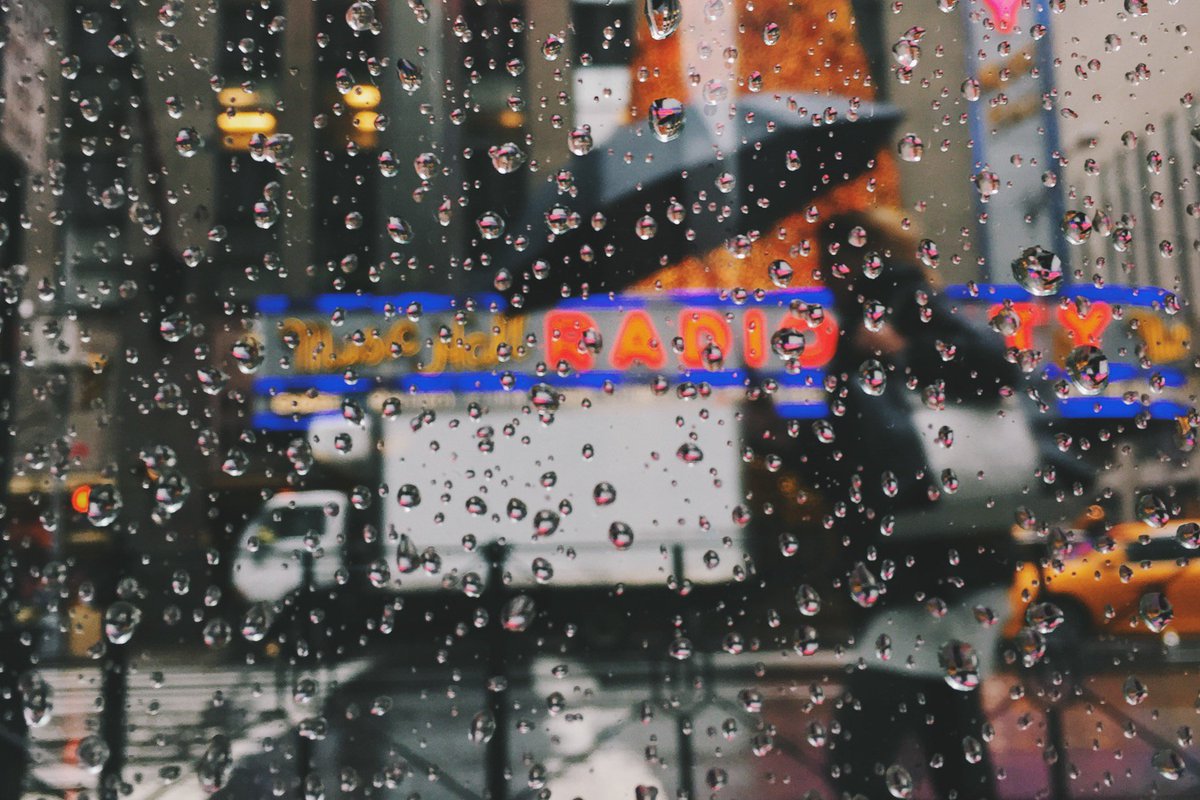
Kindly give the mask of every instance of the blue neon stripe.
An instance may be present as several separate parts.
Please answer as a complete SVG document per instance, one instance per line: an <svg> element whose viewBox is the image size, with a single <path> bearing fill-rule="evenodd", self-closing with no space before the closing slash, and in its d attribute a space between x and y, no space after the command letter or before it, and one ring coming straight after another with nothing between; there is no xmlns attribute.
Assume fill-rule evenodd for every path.
<svg viewBox="0 0 1200 800"><path fill-rule="evenodd" d="M290 416L279 415L269 411L261 411L253 413L250 423L250 427L260 430L275 431L306 431L312 418L317 415L301 416L297 419Z"/></svg>
<svg viewBox="0 0 1200 800"><path fill-rule="evenodd" d="M1101 397L1097 398L1070 398L1057 401L1060 417L1068 419L1128 419L1143 411L1144 407L1137 403L1126 403L1122 398ZM337 413L327 412L294 418L290 415L280 415L267 411L254 413L251 419L251 426L256 429L279 431L307 431L311 418ZM780 403L775 407L781 417L789 419L818 419L828 416L828 407L824 402L796 403ZM1157 401L1150 404L1149 411L1152 419L1167 420L1187 415L1190 410L1186 405L1172 401Z"/></svg>
<svg viewBox="0 0 1200 800"><path fill-rule="evenodd" d="M1163 378L1165 386L1175 388L1184 386L1186 382L1186 375L1182 370L1173 368L1143 369L1132 364L1119 362L1115 363L1109 362L1109 382L1148 381L1151 376L1157 373ZM1054 380L1066 378L1066 370L1061 366L1054 363L1045 367L1044 374L1047 379Z"/></svg>
<svg viewBox="0 0 1200 800"><path fill-rule="evenodd" d="M1060 294L1069 298L1080 297L1090 300L1133 306L1147 307L1162 303L1168 292L1164 289L1153 287L1144 287L1073 285L1063 289ZM1046 300L1034 296L1018 285L981 284L977 287L977 296L972 294L965 285L952 285L944 288L943 292L949 299L977 302L1002 302L1006 301L1021 302Z"/></svg>
<svg viewBox="0 0 1200 800"><path fill-rule="evenodd" d="M259 295L255 300L255 304L257 311L261 314L281 314L287 311L290 305L290 299L284 295Z"/></svg>
<svg viewBox="0 0 1200 800"><path fill-rule="evenodd" d="M260 314L280 314L289 310L300 312L309 310L327 314L339 309L349 312L360 311L383 313L386 303L403 310L411 302L419 302L426 313L442 313L463 307L467 299L474 300L477 309L521 312L510 307L505 297L495 293L472 294L461 297L429 292L415 292L395 295L339 294L328 293L306 298L290 298L284 295L263 295L256 298L256 308ZM711 289L693 290L674 290L651 294L600 294L585 298L571 297L562 300L553 307L560 309L578 309L619 310L644 308L657 305L674 304L702 307L754 307L786 305L794 300L828 306L833 305L834 297L830 290L819 287L803 287L795 289L767 291L760 298L751 293L741 302L735 301L729 293Z"/></svg>
<svg viewBox="0 0 1200 800"><path fill-rule="evenodd" d="M1126 403L1123 398L1111 397L1077 397L1058 400L1058 408L1062 417L1075 419L1130 418L1148 409L1139 403ZM1172 401L1161 400L1153 402L1148 407L1150 415L1153 419L1173 419L1187 414L1190 410L1186 405Z"/></svg>
<svg viewBox="0 0 1200 800"><path fill-rule="evenodd" d="M415 292L398 295L352 295L330 294L319 295L312 299L312 306L315 311L329 314L338 309L346 311L366 311L383 314L385 305L390 304L397 309L403 310L411 303L415 302L420 304L424 313L435 313L446 312L464 307L466 299L473 299L477 308L487 310L493 305L502 310L508 305L502 296L492 293L472 295L462 298L450 295L426 292Z"/></svg>
<svg viewBox="0 0 1200 800"><path fill-rule="evenodd" d="M779 416L785 419L819 419L828 416L829 412L827 402L809 402L807 403L778 403L774 407Z"/></svg>
<svg viewBox="0 0 1200 800"><path fill-rule="evenodd" d="M461 308L468 299L473 300L477 309L520 312L511 308L504 297L493 292L460 297L428 291L393 295L323 294L308 298L292 298L282 295L260 295L255 301L257 312L269 315L310 310L329 314L336 309L382 313L386 304L402 309L412 302L420 303L424 312L441 313ZM832 306L835 298L830 290L818 286L793 289L766 291L760 298L751 293L743 302L736 302L729 294L714 290L675 290L652 294L595 295L587 298L574 297L562 299L554 308L569 309L623 310L672 304L701 307L752 307L783 306L796 301ZM1066 287L1060 293L1065 296L1143 307L1161 303L1169 292L1159 287L1094 286L1085 284ZM942 290L947 298L971 302L1041 301L1016 284L978 284L974 295L966 285L949 285Z"/></svg>
<svg viewBox="0 0 1200 800"><path fill-rule="evenodd" d="M474 371L441 373L436 375L408 374L376 379L360 378L349 384L341 375L298 375L263 377L254 382L254 392L263 395L310 389L332 394L367 391L374 388L389 388L404 392L495 392L506 391L501 382L502 371ZM562 388L600 388L608 381L615 385L629 384L646 385L654 378L654 374L600 370L574 373L562 377L555 375L540 377L527 372L513 373L513 390L524 390L541 381ZM719 372L685 371L666 376L675 385L684 382L706 383L716 388L736 388L745 385L746 373L740 369ZM825 372L821 370L801 370L799 374L771 373L766 375L785 387L822 389Z"/></svg>

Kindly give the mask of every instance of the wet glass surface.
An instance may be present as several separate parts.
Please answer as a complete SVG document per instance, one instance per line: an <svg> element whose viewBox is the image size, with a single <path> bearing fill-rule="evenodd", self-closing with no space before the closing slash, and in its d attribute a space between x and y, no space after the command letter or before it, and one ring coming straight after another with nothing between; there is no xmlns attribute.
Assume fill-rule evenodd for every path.
<svg viewBox="0 0 1200 800"><path fill-rule="evenodd" d="M0 799L379 798L474 800L774 798L1192 798L1200 773L1192 729L1200 648L1200 518L1193 301L1200 297L1200 71L1191 38L1200 13L1189 0L740 0L0 0L0 566Z"/></svg>

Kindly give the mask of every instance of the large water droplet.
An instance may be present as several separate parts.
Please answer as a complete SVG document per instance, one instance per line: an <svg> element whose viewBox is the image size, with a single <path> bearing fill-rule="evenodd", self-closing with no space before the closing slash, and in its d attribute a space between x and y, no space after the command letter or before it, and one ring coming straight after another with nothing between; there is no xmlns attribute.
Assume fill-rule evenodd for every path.
<svg viewBox="0 0 1200 800"><path fill-rule="evenodd" d="M953 640L943 645L939 652L939 663L944 673L944 679L949 686L960 691L970 691L978 687L980 682L978 654L970 644L957 640Z"/></svg>
<svg viewBox="0 0 1200 800"><path fill-rule="evenodd" d="M616 549L621 550L627 550L632 546L634 539L634 534L632 528L626 523L619 521L615 521L610 525L609 532L609 540Z"/></svg>
<svg viewBox="0 0 1200 800"><path fill-rule="evenodd" d="M1170 519L1169 509L1164 501L1157 495L1151 492L1147 492L1138 496L1136 500L1136 512L1138 519L1148 526L1156 529L1164 527Z"/></svg>
<svg viewBox="0 0 1200 800"><path fill-rule="evenodd" d="M110 757L110 748L99 735L89 735L80 740L76 749L76 754L80 765L88 772L92 774L99 774Z"/></svg>
<svg viewBox="0 0 1200 800"><path fill-rule="evenodd" d="M515 632L522 632L527 630L532 623L536 614L536 606L533 598L525 594L519 594L510 599L502 610L501 623L505 630Z"/></svg>
<svg viewBox="0 0 1200 800"><path fill-rule="evenodd" d="M1109 362L1103 351L1093 345L1083 345L1072 350L1068 355L1066 361L1067 374L1077 390L1086 395L1097 395L1107 387L1109 380Z"/></svg>
<svg viewBox="0 0 1200 800"><path fill-rule="evenodd" d="M864 563L858 562L854 567L849 575L848 586L851 597L857 605L866 608L874 606L880 597L881 589L878 579Z"/></svg>
<svg viewBox="0 0 1200 800"><path fill-rule="evenodd" d="M107 609L104 616L104 629L106 638L112 643L119 645L129 642L133 636L142 618L141 610L128 601L118 600Z"/></svg>
<svg viewBox="0 0 1200 800"><path fill-rule="evenodd" d="M682 18L682 5L680 0L646 0L644 8L650 34L653 39L658 40L666 39L677 30Z"/></svg>
<svg viewBox="0 0 1200 800"><path fill-rule="evenodd" d="M1182 757L1174 749L1163 749L1156 752L1152 757L1152 765L1159 775L1170 781L1177 781L1186 772L1186 765Z"/></svg>
<svg viewBox="0 0 1200 800"><path fill-rule="evenodd" d="M883 394L886 388L887 379L885 367L876 359L868 359L861 364L858 373L858 384L867 395L878 396Z"/></svg>
<svg viewBox="0 0 1200 800"><path fill-rule="evenodd" d="M1142 621L1149 630L1154 633L1161 633L1173 619L1173 607L1163 592L1148 592L1143 594L1139 602L1139 615Z"/></svg>
<svg viewBox="0 0 1200 800"><path fill-rule="evenodd" d="M912 797L914 790L914 782L908 771L899 765L892 765L885 771L885 783L891 796L902 800Z"/></svg>
<svg viewBox="0 0 1200 800"><path fill-rule="evenodd" d="M407 93L412 94L420 88L422 81L422 73L420 68L407 59L402 58L398 60L397 69L397 73L401 86Z"/></svg>
<svg viewBox="0 0 1200 800"><path fill-rule="evenodd" d="M487 712L481 711L474 715L470 723L468 734L468 740L475 744L485 744L491 741L496 731L496 723L494 717Z"/></svg>
<svg viewBox="0 0 1200 800"><path fill-rule="evenodd" d="M1038 296L1049 296L1055 294L1061 286L1064 276L1062 262L1056 254L1039 246L1034 246L1026 249L1015 259L1011 262L1011 269L1014 279L1031 294Z"/></svg>
<svg viewBox="0 0 1200 800"><path fill-rule="evenodd" d="M90 523L98 527L106 527L111 525L117 518L123 506L120 494L114 486L110 485L93 486L88 494L87 509L87 518Z"/></svg>
<svg viewBox="0 0 1200 800"><path fill-rule="evenodd" d="M924 150L924 143L916 134L910 133L903 136L898 143L898 152L902 160L912 163L920 162L923 156Z"/></svg>
<svg viewBox="0 0 1200 800"><path fill-rule="evenodd" d="M354 32L361 32L369 30L376 21L374 6L370 3L361 1L350 4L345 14L346 23Z"/></svg>
<svg viewBox="0 0 1200 800"><path fill-rule="evenodd" d="M520 168L525 162L525 154L517 144L508 142L496 147L490 148L489 153L494 169L501 174L509 174Z"/></svg>
<svg viewBox="0 0 1200 800"><path fill-rule="evenodd" d="M1093 229L1093 223L1086 213L1081 211L1068 211L1064 215L1061 225L1062 230L1067 241L1073 245L1082 245L1089 239Z"/></svg>
<svg viewBox="0 0 1200 800"><path fill-rule="evenodd" d="M794 361L800 358L806 348L806 341L803 332L793 327L785 327L778 330L772 335L771 342L772 350L778 357L786 362Z"/></svg>
<svg viewBox="0 0 1200 800"><path fill-rule="evenodd" d="M53 709L53 692L48 682L38 672L31 672L20 676L19 685L23 706L23 713L27 725L32 728L37 728L45 725L51 720Z"/></svg>
<svg viewBox="0 0 1200 800"><path fill-rule="evenodd" d="M265 359L265 354L259 341L252 337L244 337L236 341L231 348L230 353L240 371L244 374L251 374L257 371Z"/></svg>
<svg viewBox="0 0 1200 800"><path fill-rule="evenodd" d="M251 605L243 617L241 634L247 641L256 642L262 641L266 636L270 628L273 615L269 604L262 602L258 602Z"/></svg>
<svg viewBox="0 0 1200 800"><path fill-rule="evenodd" d="M683 104L677 99L668 97L655 100L651 102L648 114L650 126L656 138L662 142L669 142L679 137L683 133L685 122L685 113Z"/></svg>

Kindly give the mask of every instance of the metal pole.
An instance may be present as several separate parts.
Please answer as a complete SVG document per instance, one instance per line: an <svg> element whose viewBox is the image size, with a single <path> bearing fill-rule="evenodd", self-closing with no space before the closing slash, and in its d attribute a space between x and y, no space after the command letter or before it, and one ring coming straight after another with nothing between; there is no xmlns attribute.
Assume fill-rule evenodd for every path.
<svg viewBox="0 0 1200 800"><path fill-rule="evenodd" d="M23 643L12 612L19 599L13 594L17 584L11 561L12 551L8 536L0 537L0 699L0 734L0 771L5 777L0 783L0 800L16 800L21 797L28 764L26 727L19 678L28 667L28 648ZM7 197L0 205L0 219L8 223L9 239L0 245L0 384L0 411L4 413L2 433L7 433L14 418L15 387L18 371L18 326L17 305L22 287L11 271L21 250L21 228L19 219L23 204L24 167L13 154L0 148L0 189L7 191ZM9 490L13 458L12 436L4 435L0 437L0 502L11 508Z"/></svg>
<svg viewBox="0 0 1200 800"><path fill-rule="evenodd" d="M101 693L103 704L100 720L100 735L110 751L100 774L99 791L101 800L118 800L123 794L121 790L122 774L127 758L127 726L126 710L128 699L128 644L117 645L109 641L106 645L103 665Z"/></svg>
<svg viewBox="0 0 1200 800"><path fill-rule="evenodd" d="M99 781L99 792L101 800L118 800L123 794L121 790L122 774L127 758L127 738L128 726L126 712L128 697L129 643L118 644L106 639L101 665L101 697L103 704L100 719L100 736L108 747L109 755L102 768ZM123 564L127 563L125 543L126 533L122 530L114 530L112 559L114 584L108 592L110 603L117 601L119 597L117 592Z"/></svg>
<svg viewBox="0 0 1200 800"><path fill-rule="evenodd" d="M315 569L313 553L305 549L301 556L303 582L297 594L297 605L295 612L298 616L298 623L293 627L298 638L301 631L308 629L315 592ZM301 733L297 738L297 772L300 800L305 800L308 782L312 772L312 742ZM316 657L315 636L308 636L309 655ZM292 649L298 660L299 656L295 648L297 642L291 642Z"/></svg>
<svg viewBox="0 0 1200 800"><path fill-rule="evenodd" d="M508 787L508 695L509 667L505 651L505 634L502 618L504 602L503 577L508 548L494 541L485 546L483 552L488 563L488 575L483 597L488 616L488 668L484 680L484 690L487 708L494 725L494 732L486 747L486 787L488 800L506 800Z"/></svg>

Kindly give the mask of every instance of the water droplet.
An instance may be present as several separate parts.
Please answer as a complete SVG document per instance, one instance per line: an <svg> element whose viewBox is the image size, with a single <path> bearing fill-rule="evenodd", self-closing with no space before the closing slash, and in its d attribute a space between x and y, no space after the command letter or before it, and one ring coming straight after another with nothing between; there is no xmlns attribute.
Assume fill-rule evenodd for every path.
<svg viewBox="0 0 1200 800"><path fill-rule="evenodd" d="M193 128L187 127L179 130L176 135L175 140L175 147L178 153L185 158L192 158L199 152L202 147L202 139L199 133Z"/></svg>
<svg viewBox="0 0 1200 800"><path fill-rule="evenodd" d="M1093 224L1085 212L1077 211L1068 211L1064 216L1061 224L1061 228L1067 241L1073 245L1082 245L1089 239L1093 229Z"/></svg>
<svg viewBox="0 0 1200 800"><path fill-rule="evenodd" d="M632 546L634 539L634 534L632 529L627 523L616 521L609 526L609 540L616 549L621 550L627 550Z"/></svg>
<svg viewBox="0 0 1200 800"><path fill-rule="evenodd" d="M650 35L654 40L664 40L677 30L682 18L682 5L680 0L645 0L644 9Z"/></svg>
<svg viewBox="0 0 1200 800"><path fill-rule="evenodd" d="M30 728L39 728L51 721L53 709L53 692L48 682L38 672L29 672L21 676L19 683L25 721Z"/></svg>
<svg viewBox="0 0 1200 800"><path fill-rule="evenodd" d="M376 20L374 6L370 3L361 1L350 4L345 14L346 21L351 30L358 32L367 31L375 24Z"/></svg>
<svg viewBox="0 0 1200 800"><path fill-rule="evenodd" d="M1163 749L1156 752L1152 758L1152 766L1162 778L1171 781L1177 781L1186 772L1186 765L1182 757L1174 749Z"/></svg>
<svg viewBox="0 0 1200 800"><path fill-rule="evenodd" d="M888 767L885 773L885 782L891 796L903 800L912 797L914 790L914 782L909 772L899 765L893 765Z"/></svg>
<svg viewBox="0 0 1200 800"><path fill-rule="evenodd" d="M953 688L960 691L969 691L977 688L980 682L978 654L970 644L957 640L953 640L943 645L939 652L939 663L943 671L946 683Z"/></svg>
<svg viewBox="0 0 1200 800"><path fill-rule="evenodd" d="M1034 246L1026 249L1015 259L1011 262L1011 270L1015 280L1033 296L1049 296L1055 294L1061 286L1064 276L1061 259L1054 253L1039 246Z"/></svg>
<svg viewBox="0 0 1200 800"><path fill-rule="evenodd" d="M1061 609L1056 605L1050 602L1037 602L1030 605L1026 610L1025 619L1027 624L1040 633L1045 634L1053 632L1062 624L1065 618Z"/></svg>
<svg viewBox="0 0 1200 800"><path fill-rule="evenodd" d="M243 617L241 631L243 638L250 642L259 642L265 638L272 624L273 614L269 604L262 602L256 602L249 607Z"/></svg>
<svg viewBox="0 0 1200 800"><path fill-rule="evenodd" d="M1148 526L1156 529L1164 527L1170 519L1169 511L1165 502L1153 492L1147 492L1138 496L1136 502L1136 511L1138 519Z"/></svg>
<svg viewBox="0 0 1200 800"><path fill-rule="evenodd" d="M542 46L542 54L547 61L553 61L557 59L561 53L564 46L564 42L562 38L554 34L550 34L544 40Z"/></svg>
<svg viewBox="0 0 1200 800"><path fill-rule="evenodd" d="M911 69L915 67L919 64L921 53L921 49L917 41L909 38L901 38L892 46L892 53L895 60L902 68Z"/></svg>
<svg viewBox="0 0 1200 800"><path fill-rule="evenodd" d="M612 484L605 482L600 482L594 487L593 494L594 501L597 506L606 506L612 504L616 499L616 491Z"/></svg>
<svg viewBox="0 0 1200 800"><path fill-rule="evenodd" d="M109 485L93 486L88 495L87 512L87 518L90 523L98 527L108 527L116 520L123 506L122 499L116 487Z"/></svg>
<svg viewBox="0 0 1200 800"><path fill-rule="evenodd" d="M1098 348L1091 345L1084 345L1071 350L1066 359L1066 372L1077 390L1086 395L1097 395L1107 387L1109 380L1109 365L1106 355Z"/></svg>
<svg viewBox="0 0 1200 800"><path fill-rule="evenodd" d="M206 623L202 635L205 643L209 648L219 649L228 645L232 638L233 634L232 628L226 620L218 617L210 620Z"/></svg>
<svg viewBox="0 0 1200 800"><path fill-rule="evenodd" d="M848 581L848 586L851 597L856 604L864 608L872 607L878 600L881 594L881 588L878 580L874 574L864 563L858 562L851 571Z"/></svg>
<svg viewBox="0 0 1200 800"><path fill-rule="evenodd" d="M774 353L785 362L795 361L801 357L807 344L803 332L793 327L785 327L776 331L771 337L771 346Z"/></svg>
<svg viewBox="0 0 1200 800"><path fill-rule="evenodd" d="M500 238L503 234L505 230L505 221L498 213L491 211L486 211L479 216L476 221L477 228L482 238L486 240L494 240Z"/></svg>
<svg viewBox="0 0 1200 800"><path fill-rule="evenodd" d="M908 133L901 138L898 145L898 151L902 160L912 163L920 162L923 156L924 150L924 143L916 134Z"/></svg>
<svg viewBox="0 0 1200 800"><path fill-rule="evenodd" d="M489 712L481 711L474 715L470 723L468 734L468 740L474 744L486 744L491 741L496 731L496 723L494 718Z"/></svg>
<svg viewBox="0 0 1200 800"><path fill-rule="evenodd" d="M524 632L530 627L536 614L536 606L533 598L525 594L520 594L511 598L504 606L501 616L501 623L504 629L511 632Z"/></svg>
<svg viewBox="0 0 1200 800"><path fill-rule="evenodd" d="M1200 524L1193 522L1187 522L1178 526L1176 534L1177 541L1184 547L1188 549L1196 549L1200 548Z"/></svg>
<svg viewBox="0 0 1200 800"><path fill-rule="evenodd" d="M878 360L868 359L861 364L858 371L858 382L860 387L867 395L880 396L885 392L887 381L886 370Z"/></svg>
<svg viewBox="0 0 1200 800"><path fill-rule="evenodd" d="M1149 630L1154 633L1161 633L1173 619L1173 608L1163 592L1147 592L1139 600L1139 615L1142 621Z"/></svg>
<svg viewBox="0 0 1200 800"><path fill-rule="evenodd" d="M668 97L655 100L651 102L648 114L649 122L652 131L657 139L662 142L669 142L679 137L683 133L685 122L685 112L683 104L677 99Z"/></svg>
<svg viewBox="0 0 1200 800"><path fill-rule="evenodd" d="M107 609L104 616L104 629L106 637L111 643L119 645L125 644L131 640L142 618L141 610L128 601L118 600Z"/></svg>
<svg viewBox="0 0 1200 800"><path fill-rule="evenodd" d="M397 73L401 86L407 93L412 94L416 92L420 87L422 82L422 74L421 69L407 59L402 58L398 60L397 69Z"/></svg>
<svg viewBox="0 0 1200 800"><path fill-rule="evenodd" d="M231 348L230 353L240 371L244 374L254 374L266 358L260 343L256 338L245 337L237 340Z"/></svg>
<svg viewBox="0 0 1200 800"><path fill-rule="evenodd" d="M524 164L526 159L525 154L517 144L508 142L496 147L489 148L489 156L496 171L500 174L509 174L514 172Z"/></svg>
<svg viewBox="0 0 1200 800"><path fill-rule="evenodd" d="M811 586L807 584L803 584L797 589L796 596L796 601L798 609L803 616L815 616L821 609L821 599L817 591Z"/></svg>
<svg viewBox="0 0 1200 800"><path fill-rule="evenodd" d="M775 285L780 288L786 288L790 285L794 275L794 270L790 264L784 260L780 259L774 261L770 264L768 269L770 278Z"/></svg>
<svg viewBox="0 0 1200 800"><path fill-rule="evenodd" d="M572 153L578 156L583 156L590 152L594 144L590 126L586 124L571 130L568 136L568 147Z"/></svg>
<svg viewBox="0 0 1200 800"><path fill-rule="evenodd" d="M1129 676L1124 682L1122 688L1122 694L1127 704L1132 705L1139 705L1147 699L1149 694L1148 688L1140 679L1135 676Z"/></svg>
<svg viewBox="0 0 1200 800"><path fill-rule="evenodd" d="M80 740L76 749L76 754L80 765L88 772L92 774L99 774L110 757L110 748L99 735L89 735Z"/></svg>

